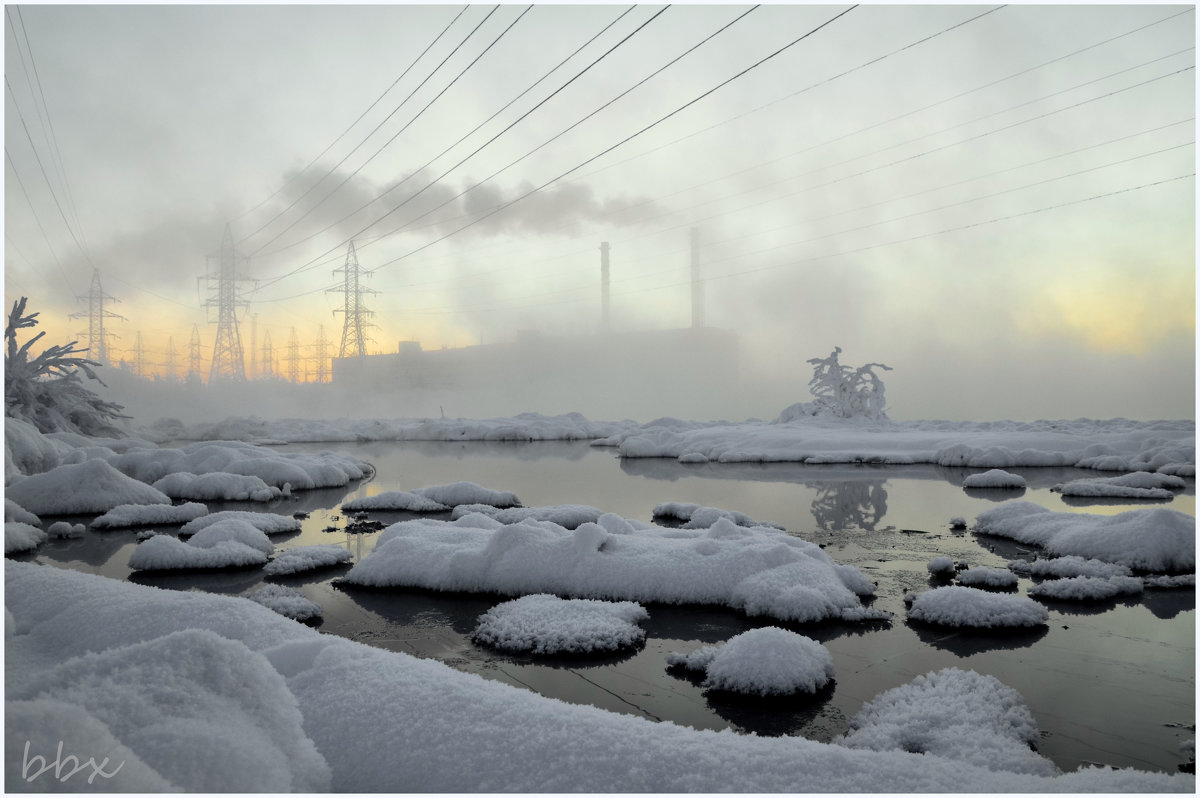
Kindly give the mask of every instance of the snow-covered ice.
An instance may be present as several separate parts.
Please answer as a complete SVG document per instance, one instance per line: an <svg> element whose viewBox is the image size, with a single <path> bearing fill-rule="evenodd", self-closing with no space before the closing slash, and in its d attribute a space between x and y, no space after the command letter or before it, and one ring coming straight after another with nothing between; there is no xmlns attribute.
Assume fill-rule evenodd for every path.
<svg viewBox="0 0 1200 798"><path fill-rule="evenodd" d="M353 555L343 546L332 544L319 544L292 548L280 553L264 567L264 572L270 576L284 576L328 567L350 561Z"/></svg>
<svg viewBox="0 0 1200 798"><path fill-rule="evenodd" d="M1054 776L1058 771L1053 763L1031 750L1038 741L1038 727L1021 695L994 677L956 668L948 668L919 676L909 683L884 692L865 704L849 723L850 730L837 742L846 746L880 751L895 750L926 754L968 763L994 771Z"/></svg>
<svg viewBox="0 0 1200 798"><path fill-rule="evenodd" d="M169 497L147 484L125 475L101 459L92 459L80 463L57 466L48 471L17 479L5 486L6 496L27 510L39 515L100 514L124 504L172 504Z"/></svg>
<svg viewBox="0 0 1200 798"><path fill-rule="evenodd" d="M11 787L20 778L21 746L28 739L73 752L105 752L128 763L103 789L112 791L329 792L891 792L948 793L967 789L1008 793L1081 792L1194 792L1195 776L1090 767L1062 775L1024 773L996 767L999 751L981 765L964 746L926 755L904 752L902 744L875 751L790 737L766 737L694 729L552 700L443 665L321 634L243 598L149 588L77 572L11 561L6 563L6 782ZM1010 715L978 709L961 713L959 739ZM953 711L966 701L940 698L927 711Z"/></svg>
<svg viewBox="0 0 1200 798"><path fill-rule="evenodd" d="M1124 565L1130 568L1161 572L1195 570L1195 518L1167 508L1132 510L1110 516L1078 513L1054 512L1031 502L1016 501L1003 503L976 516L976 529L980 532L1039 546L1052 555L1073 555Z"/></svg>
<svg viewBox="0 0 1200 798"><path fill-rule="evenodd" d="M483 504L499 508L518 507L521 503L514 492L489 489L467 480L449 484L432 486L418 489L412 492L449 507L471 504Z"/></svg>
<svg viewBox="0 0 1200 798"><path fill-rule="evenodd" d="M670 501L657 504L651 512L655 518L666 517L686 522L684 529L709 528L720 518L726 518L738 526L749 527L766 527L782 529L782 525L772 522L756 521L744 513L691 503Z"/></svg>
<svg viewBox="0 0 1200 798"><path fill-rule="evenodd" d="M20 522L32 525L39 525L41 522L37 515L26 510L19 505L10 498L5 497L5 514L4 518L5 522L14 521Z"/></svg>
<svg viewBox="0 0 1200 798"><path fill-rule="evenodd" d="M1154 500L1169 500L1174 498L1175 492L1186 488L1185 479L1174 475L1140 471L1113 477L1081 479L1068 482L1055 486L1050 490L1061 493L1064 497L1115 498Z"/></svg>
<svg viewBox="0 0 1200 798"><path fill-rule="evenodd" d="M309 599L299 590L295 588L276 584L266 584L246 595L249 599L266 607L279 614L297 621L305 621L320 617L323 613L321 606Z"/></svg>
<svg viewBox="0 0 1200 798"><path fill-rule="evenodd" d="M981 628L1025 627L1040 626L1047 623L1049 615L1045 608L1033 600L1019 596L995 593L971 587L959 586L944 586L927 591L917 596L906 613L910 619L947 626L963 626Z"/></svg>
<svg viewBox="0 0 1200 798"><path fill-rule="evenodd" d="M1140 578L1128 576L1093 577L1091 576L1075 576L1059 579L1048 580L1032 586L1028 592L1028 596L1063 600L1082 601L1099 601L1119 595L1141 593L1144 587L1143 582Z"/></svg>
<svg viewBox="0 0 1200 798"><path fill-rule="evenodd" d="M405 511L422 513L446 512L450 507L427 497L411 491L386 491L375 495L363 497L347 501L342 504L342 509L347 512L356 511Z"/></svg>
<svg viewBox="0 0 1200 798"><path fill-rule="evenodd" d="M197 502L188 502L180 505L121 505L113 508L90 523L93 528L127 528L156 525L181 525L208 514L208 506Z"/></svg>
<svg viewBox="0 0 1200 798"><path fill-rule="evenodd" d="M550 521L569 530L573 530L584 523L596 522L604 512L592 506L575 504L525 507L498 508L482 504L467 504L455 507L451 516L452 521L473 513L485 515L504 524L516 523L525 520Z"/></svg>
<svg viewBox="0 0 1200 798"><path fill-rule="evenodd" d="M1076 556L1049 558L1038 558L1032 562L1016 561L1009 563L1009 568L1016 573L1042 578L1057 578L1081 576L1100 577L1106 578L1112 576L1131 576L1131 571L1127 566Z"/></svg>
<svg viewBox="0 0 1200 798"><path fill-rule="evenodd" d="M645 637L645 631L637 624L649 617L645 609L635 602L613 602L590 599L564 599L548 594L532 594L496 605L481 615L472 637L477 643L501 649L538 654L578 654L594 652L614 651L641 643Z"/></svg>
<svg viewBox="0 0 1200 798"><path fill-rule="evenodd" d="M668 654L668 665L706 671L705 686L714 689L756 695L789 695L795 693L814 693L829 683L835 676L832 655L824 646L812 639L794 632L771 626L752 629L735 636L719 646L704 646L686 655L675 653Z"/></svg>
<svg viewBox="0 0 1200 798"><path fill-rule="evenodd" d="M247 520L240 518L226 518L210 524L195 532L188 541L189 546L204 548L209 548L226 541L236 541L269 555L274 553L274 545L265 533Z"/></svg>
<svg viewBox="0 0 1200 798"><path fill-rule="evenodd" d="M962 485L963 489L1002 489L1009 490L1026 488L1027 482L1022 476L999 469L992 469L982 473L968 475L963 481Z"/></svg>
<svg viewBox="0 0 1200 798"><path fill-rule="evenodd" d="M933 575L945 577L953 576L956 572L955 564L952 558L945 556L938 556L931 559L926 566L927 570Z"/></svg>
<svg viewBox="0 0 1200 798"><path fill-rule="evenodd" d="M200 501L245 501L270 502L290 493L290 483L284 483L284 489L269 485L258 476L215 472L197 475L189 472L173 472L154 482L152 486L173 498Z"/></svg>
<svg viewBox="0 0 1200 798"><path fill-rule="evenodd" d="M722 517L710 528L691 530L666 529L608 514L571 530L549 521L525 520L508 525L476 512L452 521L417 519L394 524L379 535L375 549L345 576L346 582L373 587L419 587L451 591L495 592L505 594L551 593L572 597L649 602L722 604L754 614L807 623L832 618L855 620L886 618L885 612L864 608L859 596L873 595L874 587L856 568L835 563L819 546L774 529L741 527Z"/></svg>
<svg viewBox="0 0 1200 798"><path fill-rule="evenodd" d="M129 567L134 570L182 570L260 566L267 562L269 556L259 549L236 540L226 539L209 546L195 546L168 535L155 535L138 544L129 559Z"/></svg>
<svg viewBox="0 0 1200 798"><path fill-rule="evenodd" d="M244 521L269 536L273 535L301 531L301 522L294 518L267 512L240 511L230 510L207 514L185 524L179 531L180 537L188 537L211 525L221 523L231 519Z"/></svg>
<svg viewBox="0 0 1200 798"><path fill-rule="evenodd" d="M34 550L46 540L46 533L40 528L21 521L5 521L5 554L26 552Z"/></svg>
<svg viewBox="0 0 1200 798"><path fill-rule="evenodd" d="M1001 588L1005 589L1015 587L1018 583L1017 575L1009 570L994 569L978 566L958 572L957 579L961 585L989 588Z"/></svg>

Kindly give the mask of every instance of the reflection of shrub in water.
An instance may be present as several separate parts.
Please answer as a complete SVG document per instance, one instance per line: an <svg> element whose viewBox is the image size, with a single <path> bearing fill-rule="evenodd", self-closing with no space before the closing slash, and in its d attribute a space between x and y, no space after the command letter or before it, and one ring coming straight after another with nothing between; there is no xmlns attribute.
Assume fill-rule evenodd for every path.
<svg viewBox="0 0 1200 798"><path fill-rule="evenodd" d="M874 532L887 513L887 492L884 486L886 480L872 481L850 481L838 483L821 483L807 486L813 488L817 494L812 504L812 512L818 528L829 533L849 528L859 528Z"/></svg>

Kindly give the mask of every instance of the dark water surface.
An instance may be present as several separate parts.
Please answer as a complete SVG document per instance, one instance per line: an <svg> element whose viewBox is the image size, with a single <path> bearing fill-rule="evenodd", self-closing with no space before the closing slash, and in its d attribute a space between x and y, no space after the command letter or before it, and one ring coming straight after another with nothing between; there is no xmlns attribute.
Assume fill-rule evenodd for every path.
<svg viewBox="0 0 1200 798"><path fill-rule="evenodd" d="M934 586L924 565L938 554L998 569L1017 556L1032 557L1030 548L949 528L952 516L968 520L999 502L1020 497L1058 511L1115 513L1155 503L1068 505L1050 486L1097 473L1070 469L1006 469L1027 478L1027 491L964 491L959 484L973 470L920 466L808 466L792 464L683 465L673 460L617 460L612 450L575 443L367 443L287 446L284 451L335 449L370 461L378 468L374 479L342 489L310 491L271 506L225 503L211 509L253 509L281 513L310 512L300 534L273 537L277 551L318 543L344 543L358 560L370 552L379 533L349 534L337 506L347 498L465 480L517 493L525 505L583 504L649 522L653 506L664 501L694 502L746 513L757 520L779 522L791 533L824 545L834 560L857 567L879 584L873 606L895 613L891 623L786 626L823 643L832 652L837 678L831 689L805 699L749 699L705 690L696 679L666 669L666 655L721 641L753 627L784 624L720 608L648 604L647 641L637 651L601 658L548 659L506 655L474 645L469 639L479 615L505 598L411 590L375 591L336 584L349 566L278 580L299 588L325 610L320 630L386 649L437 659L454 667L560 699L700 728L799 735L826 742L839 734L865 701L922 673L953 666L993 675L1022 694L1043 733L1038 750L1068 771L1086 762L1172 772L1189 759L1178 744L1195 736L1195 590L1148 590L1139 597L1090 604L1051 602L1048 627L1002 635L908 624L902 596ZM131 573L127 561L136 543L132 531L88 532L82 539L49 541L28 559L166 588L239 595L262 583L261 570L175 575ZM1195 516L1194 482L1166 506ZM389 523L414 516L403 513L371 513L371 518ZM1019 594L1033 583L1022 578Z"/></svg>

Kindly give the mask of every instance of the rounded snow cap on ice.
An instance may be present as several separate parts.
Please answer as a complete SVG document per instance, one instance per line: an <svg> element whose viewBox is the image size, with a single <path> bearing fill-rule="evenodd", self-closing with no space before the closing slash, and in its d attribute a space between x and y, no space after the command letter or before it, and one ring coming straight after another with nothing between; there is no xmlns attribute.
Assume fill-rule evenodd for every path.
<svg viewBox="0 0 1200 798"><path fill-rule="evenodd" d="M736 635L719 648L708 663L705 685L712 688L750 694L767 695L790 694L800 692L813 693L826 685L834 676L832 655L823 645L805 636L776 627L762 627Z"/></svg>
<svg viewBox="0 0 1200 798"><path fill-rule="evenodd" d="M612 651L641 643L646 632L636 624L650 616L640 604L627 601L615 602L587 599L563 599L550 594L533 594L500 604L483 613L473 636L476 642L503 649L543 654L577 654L595 651Z"/></svg>

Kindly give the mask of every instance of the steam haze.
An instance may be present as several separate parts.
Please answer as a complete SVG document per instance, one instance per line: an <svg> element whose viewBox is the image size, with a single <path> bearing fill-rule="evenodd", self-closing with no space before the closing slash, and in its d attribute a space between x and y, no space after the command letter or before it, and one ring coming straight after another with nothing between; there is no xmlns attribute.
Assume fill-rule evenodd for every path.
<svg viewBox="0 0 1200 798"><path fill-rule="evenodd" d="M524 6L446 6L30 6L9 6L6 16L5 292L8 303L27 295L51 343L80 338L93 267L112 296L113 361L133 362L138 331L152 384L114 374L113 389L142 423L160 416L219 418L225 415L496 415L582 411L591 418L774 418L787 404L808 399L808 360L842 346L844 363L883 362L892 419L1194 418L1195 398L1194 10L1183 6L858 6L793 6L721 6L644 7ZM363 270L370 353L395 355L402 342L418 342L432 364L464 347L490 347L466 380L439 376L430 384L287 385L262 379L223 392L164 380L168 340L183 373L193 324L201 331L206 381L218 319L207 303L226 226L245 262L239 328L249 366L253 315L260 375L266 333L281 376L293 328L311 380L320 327L336 355L345 317L342 273L351 239ZM698 232L704 326L736 336L737 356L695 359L667 342L693 326L691 229ZM607 332L601 310L600 243L608 241L611 282Z"/></svg>

